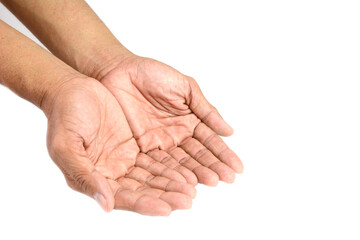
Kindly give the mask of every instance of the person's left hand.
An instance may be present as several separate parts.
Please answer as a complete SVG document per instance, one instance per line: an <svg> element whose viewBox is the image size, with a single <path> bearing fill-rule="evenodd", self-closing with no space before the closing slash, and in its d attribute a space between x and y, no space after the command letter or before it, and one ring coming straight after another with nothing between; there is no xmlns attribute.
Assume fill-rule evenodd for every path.
<svg viewBox="0 0 360 240"><path fill-rule="evenodd" d="M162 163L178 171L186 178L188 182L195 185L199 182L211 186L215 186L219 180L231 183L235 178L235 172L240 173L243 169L242 163L235 153L229 149L219 135L228 136L232 134L233 130L222 118L215 108L206 100L195 80L182 74L169 66L155 60L132 55L123 60L99 79L112 93L121 105L134 136L142 152L147 154Z"/></svg>

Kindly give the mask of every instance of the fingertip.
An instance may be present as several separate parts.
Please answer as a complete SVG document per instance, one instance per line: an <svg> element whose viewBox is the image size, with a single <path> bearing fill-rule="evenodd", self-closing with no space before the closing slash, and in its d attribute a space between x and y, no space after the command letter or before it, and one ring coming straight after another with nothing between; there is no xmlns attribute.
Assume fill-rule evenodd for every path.
<svg viewBox="0 0 360 240"><path fill-rule="evenodd" d="M184 186L184 190L183 193L189 196L193 199L195 198L197 194L197 190L196 189L193 185L189 184L186 184L186 186Z"/></svg>
<svg viewBox="0 0 360 240"><path fill-rule="evenodd" d="M234 182L236 178L236 177L235 173L231 173L233 174L229 174L225 176L221 179L222 181L229 184L234 183Z"/></svg>
<svg viewBox="0 0 360 240"><path fill-rule="evenodd" d="M216 132L218 134L225 137L229 137L229 136L233 135L234 131L234 129L227 123L223 120L222 119L223 123L223 126L218 128Z"/></svg>
<svg viewBox="0 0 360 240"><path fill-rule="evenodd" d="M98 193L95 193L93 197L94 199L103 210L108 213L112 211L113 210L113 206L111 206L111 202L110 204L102 194L97 192Z"/></svg>
<svg viewBox="0 0 360 240"><path fill-rule="evenodd" d="M218 185L219 177L216 173L209 169L202 166L193 170L196 175L198 178L199 183L209 186L216 186Z"/></svg>
<svg viewBox="0 0 360 240"><path fill-rule="evenodd" d="M244 167L242 163L241 162L241 166L236 170L236 173L241 174L244 172Z"/></svg>
<svg viewBox="0 0 360 240"><path fill-rule="evenodd" d="M194 199L196 197L197 193L197 191L195 187L194 186L192 193L191 192L191 197Z"/></svg>
<svg viewBox="0 0 360 240"><path fill-rule="evenodd" d="M233 128L225 121L217 110L214 110L208 115L206 119L203 119L203 122L216 133L219 135L226 137L231 136L234 132Z"/></svg>
<svg viewBox="0 0 360 240"><path fill-rule="evenodd" d="M196 194L196 190L194 186L190 184L186 183L181 183L174 181L172 181L167 184L166 191L171 192L176 192L184 194L192 198L194 198Z"/></svg>
<svg viewBox="0 0 360 240"><path fill-rule="evenodd" d="M242 161L239 159L237 162L236 161L234 165L233 163L232 169L238 174L242 174L244 170L244 167Z"/></svg>
<svg viewBox="0 0 360 240"><path fill-rule="evenodd" d="M232 135L234 131L231 126L227 123L225 121L220 114L216 108L209 103L201 91L199 86L193 78L187 77L191 87L191 101L189 107L194 112L197 117L214 131L218 134L222 136L228 136Z"/></svg>
<svg viewBox="0 0 360 240"><path fill-rule="evenodd" d="M115 201L112 189L110 185L107 181L101 174L96 171L95 171L90 174L84 177L83 176L85 184L79 184L81 185L83 190L88 196L92 196L93 198L100 206L105 212L110 212L114 209L115 203Z"/></svg>
<svg viewBox="0 0 360 240"><path fill-rule="evenodd" d="M218 177L214 178L216 177L210 177L212 178L203 179L203 181L199 182L207 186L214 187L216 187L218 185L219 179Z"/></svg>
<svg viewBox="0 0 360 240"><path fill-rule="evenodd" d="M235 171L230 167L222 162L218 161L209 166L209 168L219 175L219 180L228 183L233 183L235 179Z"/></svg>
<svg viewBox="0 0 360 240"><path fill-rule="evenodd" d="M218 180L216 181L212 181L204 182L204 185L211 187L216 187L217 186L219 181Z"/></svg>
<svg viewBox="0 0 360 240"><path fill-rule="evenodd" d="M185 195L186 194L192 198L192 199L196 197L197 192L195 187L193 185L189 184L187 184L186 191Z"/></svg>
<svg viewBox="0 0 360 240"><path fill-rule="evenodd" d="M234 134L234 130L229 124L228 126L228 130L226 132L224 136L232 136Z"/></svg>
<svg viewBox="0 0 360 240"><path fill-rule="evenodd" d="M164 208L159 212L159 216L165 216L163 217L170 216L172 212L172 208L170 206L166 208Z"/></svg>
<svg viewBox="0 0 360 240"><path fill-rule="evenodd" d="M190 178L189 176L188 181L188 183L194 186L196 186L198 184L198 180L196 176L195 175Z"/></svg>
<svg viewBox="0 0 360 240"><path fill-rule="evenodd" d="M192 199L188 198L184 204L183 207L183 209L190 209L192 206Z"/></svg>
<svg viewBox="0 0 360 240"><path fill-rule="evenodd" d="M194 186L196 186L198 183L198 179L194 173L188 169L180 165L181 166L181 170L178 171L183 175L186 180L186 182Z"/></svg>

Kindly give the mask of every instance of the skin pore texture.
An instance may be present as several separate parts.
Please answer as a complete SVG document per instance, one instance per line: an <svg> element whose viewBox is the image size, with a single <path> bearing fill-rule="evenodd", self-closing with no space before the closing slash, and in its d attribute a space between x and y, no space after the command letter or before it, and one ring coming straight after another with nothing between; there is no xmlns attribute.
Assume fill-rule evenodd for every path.
<svg viewBox="0 0 360 240"><path fill-rule="evenodd" d="M0 82L22 97L32 102L43 110L48 119L48 148L51 157L63 173L70 187L95 199L106 212L115 209L129 210L148 215L169 215L172 210L190 208L192 200L196 195L195 184L200 183L210 186L216 186L219 180L231 184L235 179L235 173L243 172L243 166L239 158L225 143L220 136L230 136L234 131L224 120L216 109L207 101L195 80L156 60L135 55L124 47L83 0L2 0L3 4L19 18L54 55L50 54L22 35L1 22L0 27Z"/></svg>

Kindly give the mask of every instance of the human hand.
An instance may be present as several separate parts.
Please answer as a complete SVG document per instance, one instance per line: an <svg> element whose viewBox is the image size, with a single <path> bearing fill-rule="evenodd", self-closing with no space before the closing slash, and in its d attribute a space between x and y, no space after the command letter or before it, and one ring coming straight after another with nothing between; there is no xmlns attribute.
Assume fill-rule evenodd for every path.
<svg viewBox="0 0 360 240"><path fill-rule="evenodd" d="M110 211L114 208L128 210L148 215L168 215L172 210L190 208L192 199L196 194L194 186L188 184L183 176L177 172L154 160L148 155L141 153L124 116L121 107L108 90L96 80L89 78L76 78L64 82L44 98L45 112L48 118L48 147L51 157L63 173L67 182L70 187L91 197L95 198L105 211Z"/></svg>
<svg viewBox="0 0 360 240"><path fill-rule="evenodd" d="M219 180L231 183L235 178L235 172L240 173L243 169L242 163L235 153L229 149L219 135L228 136L232 134L233 130L222 118L218 112L205 98L195 80L180 73L171 67L152 59L143 58L131 54L122 60L107 72L103 72L99 80L110 90L120 104L141 151L167 166L176 170L184 176L188 182L194 185L198 182L212 186L216 185Z"/></svg>

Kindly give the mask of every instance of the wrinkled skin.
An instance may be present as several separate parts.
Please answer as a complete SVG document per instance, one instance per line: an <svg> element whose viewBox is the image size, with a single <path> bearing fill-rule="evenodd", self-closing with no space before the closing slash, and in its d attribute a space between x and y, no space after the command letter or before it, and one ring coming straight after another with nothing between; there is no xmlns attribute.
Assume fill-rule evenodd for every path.
<svg viewBox="0 0 360 240"><path fill-rule="evenodd" d="M196 195L194 186L187 183L185 178L178 172L155 160L149 155L141 153L127 122L120 106L116 100L106 88L95 79L87 78L80 78L67 81L57 88L52 95L48 97L51 111L47 112L48 122L48 147L50 155L62 171L69 186L74 189L97 199L99 193L104 197L99 200L105 211L110 211L114 208L128 210L149 215L169 215L171 210L189 208L191 204L191 199ZM162 150L157 153L162 155Z"/></svg>
<svg viewBox="0 0 360 240"><path fill-rule="evenodd" d="M219 180L230 183L234 181L236 172L240 173L243 169L242 163L235 153L228 148L219 135L228 136L232 134L233 130L221 117L215 108L207 102L195 80L178 72L169 66L155 60L132 55L117 64L99 79L115 97L122 107L133 134L142 153L146 153L158 161L182 174L186 179L188 183L195 185L199 182L211 186L215 186Z"/></svg>

